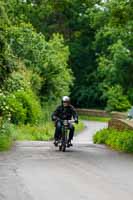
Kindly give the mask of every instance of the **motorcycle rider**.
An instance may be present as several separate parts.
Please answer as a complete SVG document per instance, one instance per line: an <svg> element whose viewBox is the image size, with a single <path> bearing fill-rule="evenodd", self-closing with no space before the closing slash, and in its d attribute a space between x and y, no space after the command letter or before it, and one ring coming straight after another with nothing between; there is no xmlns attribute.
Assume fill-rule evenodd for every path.
<svg viewBox="0 0 133 200"><path fill-rule="evenodd" d="M77 122L78 124L78 116L74 108L70 103L70 98L67 96L63 96L62 98L62 102L60 106L58 106L54 112L52 114L52 120L55 121L55 130L54 139L55 139L54 143L56 147L58 144L59 139L61 135L62 123L61 119L62 120L71 120L73 118L76 124ZM67 142L68 144L68 146L72 146L71 140L73 139L74 131L74 126L70 123L69 122L69 127L68 127L70 131L69 133L69 137Z"/></svg>

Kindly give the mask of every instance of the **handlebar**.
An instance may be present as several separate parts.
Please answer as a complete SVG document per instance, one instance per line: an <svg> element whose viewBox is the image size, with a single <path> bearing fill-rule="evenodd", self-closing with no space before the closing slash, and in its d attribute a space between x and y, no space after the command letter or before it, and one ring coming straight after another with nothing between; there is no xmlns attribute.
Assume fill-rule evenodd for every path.
<svg viewBox="0 0 133 200"><path fill-rule="evenodd" d="M69 123L75 123L75 120L68 120Z"/></svg>
<svg viewBox="0 0 133 200"><path fill-rule="evenodd" d="M62 122L63 124L66 123L66 124L71 123L72 124L77 123L79 122L73 119L71 120L66 120L68 119L65 120L57 118L56 119L57 122L58 120Z"/></svg>
<svg viewBox="0 0 133 200"><path fill-rule="evenodd" d="M72 123L70 124L75 123L75 120L62 120L62 121L64 125L64 126L68 126L68 124L69 124Z"/></svg>

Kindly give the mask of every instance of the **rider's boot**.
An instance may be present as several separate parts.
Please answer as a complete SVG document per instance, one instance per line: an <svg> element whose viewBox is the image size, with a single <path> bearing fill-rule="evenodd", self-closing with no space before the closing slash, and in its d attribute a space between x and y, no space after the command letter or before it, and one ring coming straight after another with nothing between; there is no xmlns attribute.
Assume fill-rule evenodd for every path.
<svg viewBox="0 0 133 200"><path fill-rule="evenodd" d="M67 147L73 146L73 143L72 145L71 140L68 140L67 143Z"/></svg>
<svg viewBox="0 0 133 200"><path fill-rule="evenodd" d="M58 144L58 140L55 140L54 143L54 144L57 148Z"/></svg>

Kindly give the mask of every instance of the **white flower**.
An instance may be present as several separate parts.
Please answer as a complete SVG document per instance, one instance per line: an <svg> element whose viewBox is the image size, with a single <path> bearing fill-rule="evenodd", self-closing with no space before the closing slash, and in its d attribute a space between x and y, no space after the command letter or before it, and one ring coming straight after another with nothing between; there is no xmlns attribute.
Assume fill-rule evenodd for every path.
<svg viewBox="0 0 133 200"><path fill-rule="evenodd" d="M11 119L11 117L8 117L9 122Z"/></svg>

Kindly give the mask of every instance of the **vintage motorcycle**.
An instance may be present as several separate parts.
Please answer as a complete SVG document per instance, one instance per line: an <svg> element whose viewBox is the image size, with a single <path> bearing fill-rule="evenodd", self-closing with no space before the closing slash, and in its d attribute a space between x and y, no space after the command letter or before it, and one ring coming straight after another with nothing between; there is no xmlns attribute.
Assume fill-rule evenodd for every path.
<svg viewBox="0 0 133 200"><path fill-rule="evenodd" d="M59 147L59 151L61 151L65 152L67 147L68 149L71 145L72 147L72 145L68 143L69 128L69 124L71 123L75 123L75 121L73 120L62 120L62 124L61 133L60 139L58 141L58 145L57 146Z"/></svg>

